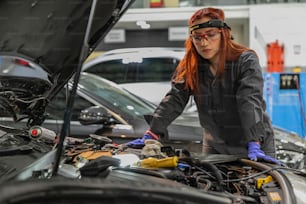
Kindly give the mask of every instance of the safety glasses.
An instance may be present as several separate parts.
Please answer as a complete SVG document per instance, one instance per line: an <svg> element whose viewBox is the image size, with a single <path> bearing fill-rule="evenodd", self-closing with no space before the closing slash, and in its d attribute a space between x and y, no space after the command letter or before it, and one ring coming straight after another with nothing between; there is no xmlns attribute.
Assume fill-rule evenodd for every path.
<svg viewBox="0 0 306 204"><path fill-rule="evenodd" d="M201 43L203 39L204 39L208 41L212 41L216 40L218 36L221 31L222 30L213 30L206 32L202 34L190 34L191 39L195 42L197 43Z"/></svg>

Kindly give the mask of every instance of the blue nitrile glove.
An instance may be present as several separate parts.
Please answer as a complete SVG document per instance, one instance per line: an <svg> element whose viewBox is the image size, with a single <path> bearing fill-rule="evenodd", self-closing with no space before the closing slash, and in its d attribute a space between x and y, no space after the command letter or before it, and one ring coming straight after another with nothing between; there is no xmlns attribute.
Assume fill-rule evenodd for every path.
<svg viewBox="0 0 306 204"><path fill-rule="evenodd" d="M274 163L280 165L281 165L281 162L276 159L269 156L264 153L260 148L260 144L257 142L249 142L248 145L248 158L251 160L256 161L261 159L268 162Z"/></svg>
<svg viewBox="0 0 306 204"><path fill-rule="evenodd" d="M155 134L149 130L147 130L142 138L139 138L131 141L127 143L126 144L127 147L131 148L140 149L144 147L145 145L145 140L150 139L158 140L159 139L159 135Z"/></svg>

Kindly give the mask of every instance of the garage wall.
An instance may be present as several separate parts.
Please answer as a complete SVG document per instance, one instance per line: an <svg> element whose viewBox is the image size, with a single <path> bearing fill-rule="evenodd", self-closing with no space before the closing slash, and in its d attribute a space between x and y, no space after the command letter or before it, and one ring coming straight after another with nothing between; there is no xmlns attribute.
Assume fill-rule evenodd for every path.
<svg viewBox="0 0 306 204"><path fill-rule="evenodd" d="M168 41L168 29L160 29L156 30L125 30L125 42L105 43L104 41L100 43L96 50L108 50L120 48L139 47L156 47L160 46L161 47L183 47L184 45L184 41Z"/></svg>
<svg viewBox="0 0 306 204"><path fill-rule="evenodd" d="M99 51L105 51L113 49L121 48L138 47L184 47L184 40L169 41L169 36L168 29L150 29L146 30L124 30L123 35L125 35L118 38L125 38L120 41L116 42L108 43L104 41L100 43L96 50ZM232 33L236 41L245 45L248 46L248 24L244 25L230 25L232 28Z"/></svg>
<svg viewBox="0 0 306 204"><path fill-rule="evenodd" d="M287 69L292 68L286 71L291 71L293 67L306 67L306 30L304 25L306 21L306 4L291 4L283 5L284 4L271 7L260 5L250 8L250 46L257 51L260 57L261 66L266 67L266 44L277 41L284 46L284 64Z"/></svg>

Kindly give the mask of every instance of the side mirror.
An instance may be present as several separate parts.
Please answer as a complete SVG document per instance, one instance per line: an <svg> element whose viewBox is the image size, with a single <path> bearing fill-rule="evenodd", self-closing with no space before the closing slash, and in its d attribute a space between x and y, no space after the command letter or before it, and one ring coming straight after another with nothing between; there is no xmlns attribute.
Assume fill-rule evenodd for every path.
<svg viewBox="0 0 306 204"><path fill-rule="evenodd" d="M82 110L79 116L79 120L82 125L101 124L107 125L115 122L114 121L114 120L110 114L104 108L97 106L92 106L83 110Z"/></svg>

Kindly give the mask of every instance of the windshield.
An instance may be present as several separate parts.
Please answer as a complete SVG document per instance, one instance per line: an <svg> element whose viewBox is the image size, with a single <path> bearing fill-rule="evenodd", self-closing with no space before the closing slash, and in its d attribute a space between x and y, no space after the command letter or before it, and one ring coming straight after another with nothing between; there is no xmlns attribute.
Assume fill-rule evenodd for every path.
<svg viewBox="0 0 306 204"><path fill-rule="evenodd" d="M174 71L179 62L179 59L172 57L157 57L145 58L139 57L139 55L132 54L128 56L123 56L122 59L111 59L104 61L99 62L92 66L85 69L85 71L91 73L101 76L107 79L120 84L122 83L149 82L169 82Z"/></svg>
<svg viewBox="0 0 306 204"><path fill-rule="evenodd" d="M138 97L133 95L125 90L121 88L116 84L112 82L97 76L90 74L86 73L82 73L79 84L81 86L93 95L101 99L105 105L110 106L117 111L123 112L134 117L142 116L144 115L153 113L155 107L142 99Z"/></svg>

